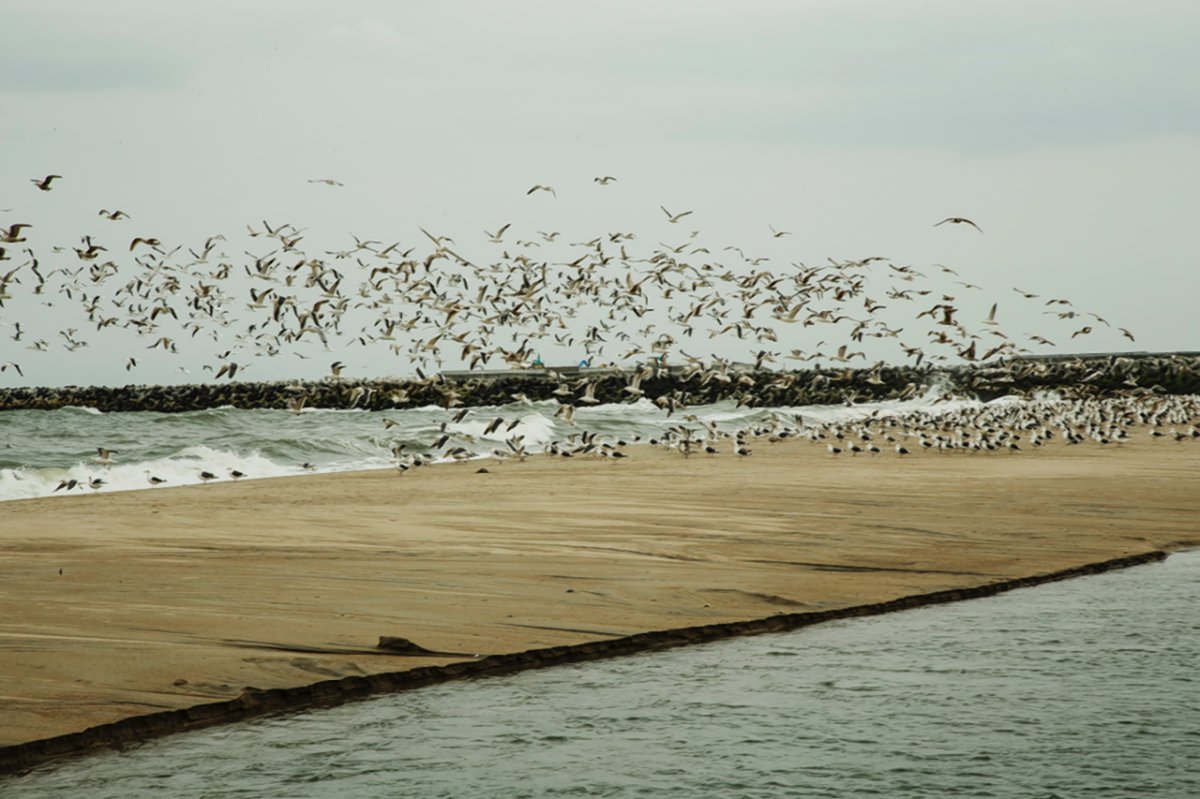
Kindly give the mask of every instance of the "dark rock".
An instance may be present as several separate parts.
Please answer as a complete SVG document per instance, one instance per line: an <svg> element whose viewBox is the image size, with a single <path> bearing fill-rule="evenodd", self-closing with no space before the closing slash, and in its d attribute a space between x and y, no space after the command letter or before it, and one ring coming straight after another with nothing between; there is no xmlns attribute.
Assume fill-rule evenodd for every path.
<svg viewBox="0 0 1200 799"><path fill-rule="evenodd" d="M438 654L416 644L408 639L400 637L386 636L380 636L377 648L391 653L421 655Z"/></svg>

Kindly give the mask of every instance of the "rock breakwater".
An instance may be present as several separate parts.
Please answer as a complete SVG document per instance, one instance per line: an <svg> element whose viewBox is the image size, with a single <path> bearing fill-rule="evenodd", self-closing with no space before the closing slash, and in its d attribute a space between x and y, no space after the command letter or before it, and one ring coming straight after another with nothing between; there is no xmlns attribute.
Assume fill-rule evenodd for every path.
<svg viewBox="0 0 1200 799"><path fill-rule="evenodd" d="M818 368L794 371L774 371L724 364L717 367L646 367L640 370L566 368L502 372L450 373L422 379L331 379L309 382L234 382L174 385L19 387L0 389L0 410L36 409L47 410L70 406L92 407L104 412L185 412L227 406L246 409L349 408L380 410L409 407L502 405L521 398L570 402L587 388L598 403L620 403L639 397L678 407L729 400L752 406L791 406L904 399L932 389L959 396L972 396L987 400L1002 396L1051 391L1073 398L1117 396L1128 394L1200 394L1200 353L1140 354L1014 359L991 365L939 369L885 366L857 369Z"/></svg>

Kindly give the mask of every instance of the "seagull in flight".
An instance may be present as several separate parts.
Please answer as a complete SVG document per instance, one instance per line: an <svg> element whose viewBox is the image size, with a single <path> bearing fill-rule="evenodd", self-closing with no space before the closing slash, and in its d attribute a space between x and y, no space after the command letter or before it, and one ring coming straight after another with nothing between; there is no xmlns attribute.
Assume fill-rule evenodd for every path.
<svg viewBox="0 0 1200 799"><path fill-rule="evenodd" d="M946 223L959 224L966 224L971 226L981 233L983 232L979 226L970 219L959 217L949 217L933 225L935 227Z"/></svg>
<svg viewBox="0 0 1200 799"><path fill-rule="evenodd" d="M506 223L495 232L484 231L485 235L487 235L492 243L500 243L503 235L508 228L510 227L511 223Z"/></svg>
<svg viewBox="0 0 1200 799"><path fill-rule="evenodd" d="M526 192L527 196L539 191L546 191L557 197L556 192L554 188L546 185L537 184L532 187Z"/></svg>
<svg viewBox="0 0 1200 799"><path fill-rule="evenodd" d="M673 224L676 223L681 219L693 213L693 211L687 211L676 214L672 214L665 206L660 205L660 209L666 214L669 222Z"/></svg>
<svg viewBox="0 0 1200 799"><path fill-rule="evenodd" d="M40 179L31 179L31 182L34 183L37 188L43 191L51 191L51 182L57 179L61 179L62 175L52 174Z"/></svg>
<svg viewBox="0 0 1200 799"><path fill-rule="evenodd" d="M25 228L30 228L31 225L24 223L15 223L6 228L0 227L0 242L9 243L19 243L28 240L20 235L20 231Z"/></svg>
<svg viewBox="0 0 1200 799"><path fill-rule="evenodd" d="M608 185L613 182L617 180L614 176L603 176L601 177L595 177L593 182L603 185Z"/></svg>

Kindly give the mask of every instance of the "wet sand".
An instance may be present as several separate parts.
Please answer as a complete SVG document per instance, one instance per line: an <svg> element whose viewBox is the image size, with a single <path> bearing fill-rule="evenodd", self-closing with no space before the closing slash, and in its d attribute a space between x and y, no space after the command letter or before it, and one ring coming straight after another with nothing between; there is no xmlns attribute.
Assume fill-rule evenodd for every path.
<svg viewBox="0 0 1200 799"><path fill-rule="evenodd" d="M349 473L7 502L0 511L0 747L65 734L129 717L235 698L248 687L271 689L546 647L607 640L642 632L831 609L1051 572L1126 555L1200 545L1200 442L1155 440L1136 430L1133 443L1117 447L1049 445L1036 452L834 456L807 441L756 444L751 458L691 456L634 447L622 462L534 457L523 463L470 462L414 470ZM379 636L400 636L440 655L403 656L375 650Z"/></svg>

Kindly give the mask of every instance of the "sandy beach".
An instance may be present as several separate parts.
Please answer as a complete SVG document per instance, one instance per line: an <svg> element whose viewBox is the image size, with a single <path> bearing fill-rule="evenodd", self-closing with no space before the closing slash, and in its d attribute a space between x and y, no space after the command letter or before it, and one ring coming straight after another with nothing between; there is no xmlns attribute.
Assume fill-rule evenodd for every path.
<svg viewBox="0 0 1200 799"><path fill-rule="evenodd" d="M1048 445L1039 451L834 457L807 440L758 445L750 458L691 456L638 447L622 462L534 457L523 463L469 462L412 470L345 473L7 502L0 523L0 746L11 746L134 716L237 697L248 687L270 689L639 633L853 605L1043 573L1131 554L1200 545L1200 451L1194 443L1151 438L1142 430L1122 447ZM379 636L400 636L438 654L404 657L375 649Z"/></svg>

